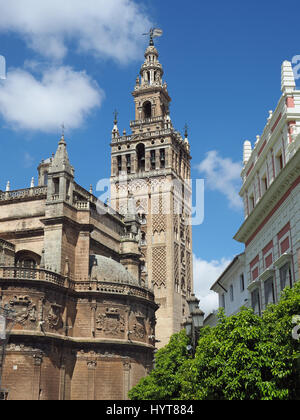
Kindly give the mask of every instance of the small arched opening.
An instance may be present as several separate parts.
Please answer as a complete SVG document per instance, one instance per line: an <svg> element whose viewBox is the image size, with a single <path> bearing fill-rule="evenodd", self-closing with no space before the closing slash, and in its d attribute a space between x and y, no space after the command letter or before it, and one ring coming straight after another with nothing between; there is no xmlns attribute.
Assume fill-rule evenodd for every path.
<svg viewBox="0 0 300 420"><path fill-rule="evenodd" d="M152 106L150 101L146 101L143 105L143 113L144 119L148 119L152 117Z"/></svg>
<svg viewBox="0 0 300 420"><path fill-rule="evenodd" d="M34 269L40 266L41 258L41 256L31 251L27 250L24 250L17 252L15 256L15 262L16 266L20 266L26 268L30 268Z"/></svg>
<svg viewBox="0 0 300 420"><path fill-rule="evenodd" d="M136 148L137 157L138 165L138 170L140 171L144 171L145 169L145 148L144 144L138 144Z"/></svg>

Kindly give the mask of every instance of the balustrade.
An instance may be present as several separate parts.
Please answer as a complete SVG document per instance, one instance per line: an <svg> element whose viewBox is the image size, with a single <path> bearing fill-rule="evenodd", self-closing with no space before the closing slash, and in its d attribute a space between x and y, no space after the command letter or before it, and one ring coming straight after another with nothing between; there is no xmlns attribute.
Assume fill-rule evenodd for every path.
<svg viewBox="0 0 300 420"><path fill-rule="evenodd" d="M40 197L38 196L45 197L47 194L47 187L33 187L35 188L24 189L20 190L10 191L0 193L0 201L20 200L29 197Z"/></svg>

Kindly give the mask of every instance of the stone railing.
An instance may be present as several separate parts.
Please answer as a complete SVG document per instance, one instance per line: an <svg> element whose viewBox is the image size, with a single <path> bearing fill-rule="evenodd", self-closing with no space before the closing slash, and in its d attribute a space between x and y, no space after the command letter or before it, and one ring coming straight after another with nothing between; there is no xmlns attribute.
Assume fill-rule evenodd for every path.
<svg viewBox="0 0 300 420"><path fill-rule="evenodd" d="M161 116L157 116L159 117L155 117L138 120L132 121L130 123L130 127L134 127L139 126L145 124L149 124L159 122L163 122L164 120L165 119Z"/></svg>
<svg viewBox="0 0 300 420"><path fill-rule="evenodd" d="M47 187L35 187L31 188L25 189L20 190L10 191L0 193L0 201L21 200L25 198L38 197L46 197L47 195Z"/></svg>
<svg viewBox="0 0 300 420"><path fill-rule="evenodd" d="M21 267L0 267L0 280L20 280L20 281L24 280L41 281L46 282L62 287L66 287L66 278L56 273L43 269L37 269Z"/></svg>
<svg viewBox="0 0 300 420"><path fill-rule="evenodd" d="M115 137L112 139L112 143L127 142L131 142L133 138L133 136L129 135L127 135L122 136Z"/></svg>
<svg viewBox="0 0 300 420"><path fill-rule="evenodd" d="M74 206L79 209L82 210L90 209L92 217L97 217L97 215L100 217L105 214L109 214L122 221L123 217L116 212L108 205L104 203L91 193L89 192L79 185L75 183L75 192L81 195L86 201L79 200L74 202ZM94 210L90 204L91 203L95 204L96 210Z"/></svg>
<svg viewBox="0 0 300 420"><path fill-rule="evenodd" d="M88 202L76 201L75 203L75 207L79 210L89 210L90 208L90 202Z"/></svg>
<svg viewBox="0 0 300 420"><path fill-rule="evenodd" d="M80 185L75 182L74 183L74 192L79 194L80 195L86 200L88 201L90 199L91 195L91 193L84 188L80 186Z"/></svg>
<svg viewBox="0 0 300 420"><path fill-rule="evenodd" d="M74 281L74 287L76 292L92 292L90 291L112 294L131 296L149 300L154 302L154 295L152 290L145 288L141 286L130 284L124 284L109 282L103 282L95 280L86 280L84 281Z"/></svg>
<svg viewBox="0 0 300 420"><path fill-rule="evenodd" d="M142 132L142 137L146 139L147 138L154 138L174 134L174 130L167 128L168 129L154 131L143 133ZM120 136L112 139L112 144L119 143L129 142L135 138L137 136ZM177 139L177 134L176 137Z"/></svg>
<svg viewBox="0 0 300 420"><path fill-rule="evenodd" d="M154 302L154 296L153 291L145 287L139 285L123 283L124 284L109 282L103 282L95 280L85 279L87 280L70 280L64 276L45 269L38 269L19 267L4 267L0 266L0 281L23 282L21 281L44 282L61 287L70 289L74 292L96 292L106 294L113 294L130 296L148 300Z"/></svg>

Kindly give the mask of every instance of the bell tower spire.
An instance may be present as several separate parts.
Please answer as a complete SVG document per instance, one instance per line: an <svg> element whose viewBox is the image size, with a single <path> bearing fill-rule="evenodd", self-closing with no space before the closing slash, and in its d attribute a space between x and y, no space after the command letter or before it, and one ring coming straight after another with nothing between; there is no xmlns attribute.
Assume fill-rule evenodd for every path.
<svg viewBox="0 0 300 420"><path fill-rule="evenodd" d="M138 122L144 120L151 120L155 119L154 123L160 118L162 121L161 128L164 128L163 120L168 116L171 99L167 90L167 84L163 82L164 71L159 59L159 54L154 44L153 38L161 35L163 31L156 29L150 29L150 40L149 45L146 49L144 56L145 60L141 67L139 76L137 76L135 88L133 94L136 106L135 113L135 121Z"/></svg>
<svg viewBox="0 0 300 420"><path fill-rule="evenodd" d="M171 100L167 88L167 84L163 81L164 71L159 59L159 55L153 40L159 33L154 28L150 33L150 41L145 51L145 60L141 67L132 95L135 103L135 120L130 121L131 135L120 135L116 130L111 143L111 206L125 217L128 211L127 202L130 196L134 198L136 211L141 223L140 244L143 258L145 262L141 275L145 282L154 289L155 298L160 307L157 313L157 337L160 341L159 346L167 344L171 335L181 330L185 318L189 316L189 310L187 302L193 292L192 248L191 209L191 194L190 185L186 180L190 179L190 148L188 138L184 139L179 132L174 129L170 116L170 106Z"/></svg>

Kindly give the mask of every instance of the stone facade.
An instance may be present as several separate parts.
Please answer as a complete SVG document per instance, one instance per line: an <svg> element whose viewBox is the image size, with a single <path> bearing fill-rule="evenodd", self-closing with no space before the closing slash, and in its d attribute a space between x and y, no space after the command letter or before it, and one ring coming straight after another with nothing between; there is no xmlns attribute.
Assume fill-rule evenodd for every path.
<svg viewBox="0 0 300 420"><path fill-rule="evenodd" d="M116 118L112 133L111 150L111 206L121 214L126 214L128 196L134 197L136 213L140 216L144 267L142 275L154 289L155 299L159 306L157 313L157 328L158 348L168 343L170 336L181 329L183 321L189 316L187 301L193 292L191 205L190 168L191 155L187 131L184 139L173 127L169 111L171 99L169 95L166 82L163 82L163 69L158 59L158 52L151 40L145 54L145 61L141 68L133 93L135 108L135 120L130 123L132 133L128 136L125 131L120 135Z"/></svg>
<svg viewBox="0 0 300 420"><path fill-rule="evenodd" d="M7 325L12 328L2 373L1 388L7 390L9 400L85 400L126 399L129 390L151 371L155 342L156 305L153 292L141 277L140 223L135 215L120 216L75 182L74 171L69 161L65 139L61 137L55 157L42 162L39 168L39 186L24 190L0 192L0 307L13 311L14 317Z"/></svg>
<svg viewBox="0 0 300 420"><path fill-rule="evenodd" d="M2 371L2 389L7 390L8 399L43 400L125 400L129 390L152 370L155 348L167 344L171 335L183 329L183 323L189 316L188 300L193 294L190 164L190 148L187 131L184 139L173 127L169 112L170 99L166 83L162 81L163 69L158 60L158 53L151 40L133 93L136 118L131 123L132 135L119 134L116 114L111 143L111 207L98 200L94 195L75 182L74 169L70 163L64 134L60 140L55 155L41 162L38 168L38 186L16 191L11 191L9 182L5 192L0 191L0 307L13 311L13 320L9 324L12 330Z"/></svg>

